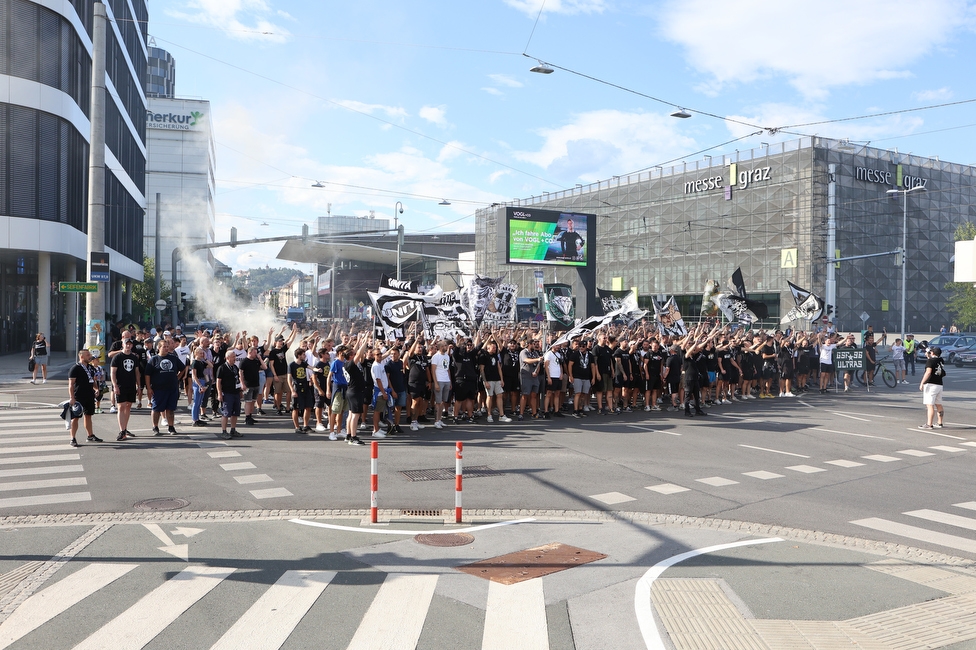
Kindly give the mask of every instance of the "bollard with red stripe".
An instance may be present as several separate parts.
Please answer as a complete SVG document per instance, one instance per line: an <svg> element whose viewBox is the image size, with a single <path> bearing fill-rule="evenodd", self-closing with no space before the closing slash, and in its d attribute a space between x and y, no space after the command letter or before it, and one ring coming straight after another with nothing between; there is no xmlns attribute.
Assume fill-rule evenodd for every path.
<svg viewBox="0 0 976 650"><path fill-rule="evenodd" d="M455 511L456 523L462 523L462 479L463 475L462 464L462 457L463 443L459 441L456 444L456 476Z"/></svg>
<svg viewBox="0 0 976 650"><path fill-rule="evenodd" d="M371 444L371 508L371 523L378 523L377 493L378 489L378 441L372 441Z"/></svg>

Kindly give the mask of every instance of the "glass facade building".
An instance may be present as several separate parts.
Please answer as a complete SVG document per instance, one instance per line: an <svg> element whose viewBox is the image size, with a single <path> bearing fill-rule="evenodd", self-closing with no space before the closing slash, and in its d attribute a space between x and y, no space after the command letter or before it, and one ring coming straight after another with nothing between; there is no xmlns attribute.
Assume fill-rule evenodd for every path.
<svg viewBox="0 0 976 650"><path fill-rule="evenodd" d="M828 258L891 253L902 246L904 194L887 192L925 186L907 195L907 292L906 325L909 331L929 332L947 321L945 284L952 279L953 230L959 223L976 220L976 167L817 137L801 139L669 167L663 167L480 210L476 214L476 272L519 283L523 296L535 295L535 271L542 270L545 282L569 282L579 297L586 293L577 269L506 264L506 207L532 207L597 215L596 284L601 289L636 287L643 306L649 306L652 297L676 295L683 314L693 319L699 314L704 283L711 278L726 287L732 271L741 266L749 297L764 300L770 309L769 327L794 305L787 280L827 298ZM834 320L839 329L861 329L861 313L866 313L875 330L898 331L901 317L901 273L895 254L835 263Z"/></svg>
<svg viewBox="0 0 976 650"><path fill-rule="evenodd" d="M87 223L94 0L68 0L57 3L22 0L0 0L0 282L0 354L23 351L39 330L47 334L55 349L64 349L77 327L75 297L57 294L57 282L87 279ZM118 317L126 311L121 285L127 279L142 279L142 236L145 201L146 101L142 88L146 67L146 35L148 15L145 0L106 0L106 116L105 245L111 257L111 281L100 286L107 294L107 312Z"/></svg>

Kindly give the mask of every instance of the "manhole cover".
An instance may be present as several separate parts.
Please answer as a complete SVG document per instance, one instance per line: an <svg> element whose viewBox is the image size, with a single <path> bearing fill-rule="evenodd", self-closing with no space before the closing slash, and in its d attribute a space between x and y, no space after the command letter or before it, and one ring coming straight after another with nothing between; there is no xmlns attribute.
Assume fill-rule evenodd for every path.
<svg viewBox="0 0 976 650"><path fill-rule="evenodd" d="M446 534L419 534L414 537L415 541L421 544L437 547L456 547L470 544L475 540L474 536L466 533L448 533Z"/></svg>
<svg viewBox="0 0 976 650"><path fill-rule="evenodd" d="M164 511L180 509L190 505L189 501L181 498L169 497L157 498L144 500L134 504L133 509L140 511Z"/></svg>
<svg viewBox="0 0 976 650"><path fill-rule="evenodd" d="M543 546L531 548L457 567L460 571L506 585L514 584L606 558L604 554L574 547L560 543L551 543Z"/></svg>
<svg viewBox="0 0 976 650"><path fill-rule="evenodd" d="M399 472L412 482L424 481L455 480L455 468L436 468L430 469L406 470ZM463 479L480 478L485 477L502 476L503 472L493 469L488 466L470 466L463 469Z"/></svg>

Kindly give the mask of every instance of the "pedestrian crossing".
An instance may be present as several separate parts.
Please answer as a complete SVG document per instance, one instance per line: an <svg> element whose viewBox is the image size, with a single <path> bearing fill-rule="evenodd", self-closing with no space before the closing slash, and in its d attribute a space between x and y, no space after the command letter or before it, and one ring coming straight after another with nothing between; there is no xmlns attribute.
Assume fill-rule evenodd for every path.
<svg viewBox="0 0 976 650"><path fill-rule="evenodd" d="M848 522L856 526L886 533L917 542L923 542L958 551L976 554L976 540L969 536L964 536L944 531L951 530L976 531L976 518L969 516L963 516L962 511L976 511L976 502L953 503L951 508L960 510L947 512L941 510L923 509L908 511L901 513L907 520L893 520L875 517L856 520Z"/></svg>
<svg viewBox="0 0 976 650"><path fill-rule="evenodd" d="M877 464L896 463L912 459L928 459L932 457L954 455L971 450L976 446L976 442L962 442L961 446L937 445L921 449L908 448L897 451L893 455L883 454L870 454L861 456L856 460L842 458L821 461L815 464L801 464L779 467L772 471L765 469L758 469L727 476L714 476L689 479L686 485L667 483L645 486L644 489L662 496L668 496L691 492L702 491L702 485L720 490L735 489L731 486L749 486L753 481L740 480L739 476L763 482L787 479L801 475L814 475L835 470L849 470ZM587 496L590 499L610 506L639 500L638 497L616 491ZM810 457L799 454L746 445L738 445L747 448L806 458Z"/></svg>
<svg viewBox="0 0 976 650"><path fill-rule="evenodd" d="M0 513L12 508L92 501L91 493L84 489L87 485L80 453L75 453L68 445L69 438L58 409L15 410L0 410Z"/></svg>
<svg viewBox="0 0 976 650"><path fill-rule="evenodd" d="M192 565L163 581L165 573L149 583L137 563L94 563L87 565L31 595L0 624L0 650L11 646L32 647L32 634L44 639L44 626L61 624L56 619L83 621L87 627L74 630L78 637L65 643L77 650L135 650L146 646L183 617L195 620L205 610L208 629L198 631L201 637L188 645L216 650L273 649L282 647L301 626L303 635L326 635L334 646L356 650L417 647L432 619L444 616L445 608L431 608L442 575L417 573L377 573L373 579L380 586L371 599L355 599L349 579L337 579L341 572L326 570L285 570L274 583L259 591L240 588L239 580L249 580L246 568ZM484 613L461 620L437 620L437 625L480 625L483 650L541 650L550 646L543 577L507 585L470 577L472 588L484 590ZM306 616L326 592L330 603L345 602L343 616L358 618L358 626L339 633L326 617ZM97 607L102 600L100 593L111 585L119 590L143 594L122 612ZM237 602L245 592L253 601L241 615ZM352 636L336 639L340 633Z"/></svg>

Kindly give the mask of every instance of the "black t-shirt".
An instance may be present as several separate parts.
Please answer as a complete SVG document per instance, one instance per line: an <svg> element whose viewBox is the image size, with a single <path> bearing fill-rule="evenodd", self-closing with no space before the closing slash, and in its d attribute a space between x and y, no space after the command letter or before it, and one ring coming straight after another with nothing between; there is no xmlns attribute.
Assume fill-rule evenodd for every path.
<svg viewBox="0 0 976 650"><path fill-rule="evenodd" d="M116 368L116 382L120 389L125 388L134 389L136 386L136 372L140 369L139 358L134 354L119 353L113 358L109 367Z"/></svg>
<svg viewBox="0 0 976 650"><path fill-rule="evenodd" d="M563 254L575 257L579 254L577 247L584 242L583 238L578 232L574 231L571 232L567 230L561 233L556 239L561 243Z"/></svg>
<svg viewBox="0 0 976 650"><path fill-rule="evenodd" d="M732 348L719 351L719 357L721 360L721 364L722 370L726 373L734 372L734 367L732 363L734 355Z"/></svg>
<svg viewBox="0 0 976 650"><path fill-rule="evenodd" d="M698 369L696 361L696 358L702 355L699 353L695 355L686 355L682 361L682 379L685 384L695 384L698 380Z"/></svg>
<svg viewBox="0 0 976 650"><path fill-rule="evenodd" d="M370 382L367 382L365 372L363 366L351 360L345 363L344 367L344 371L347 382L347 395L358 396L365 396Z"/></svg>
<svg viewBox="0 0 976 650"><path fill-rule="evenodd" d="M226 362L219 365L216 371L216 381L219 385L222 393L225 395L240 395L241 390L240 375L240 370L234 363L228 364Z"/></svg>
<svg viewBox="0 0 976 650"><path fill-rule="evenodd" d="M47 355L47 345L46 340L35 340L33 344L33 350L35 356L40 356Z"/></svg>
<svg viewBox="0 0 976 650"><path fill-rule="evenodd" d="M241 362L240 367L244 385L248 388L260 388L260 376L261 362L260 358L252 359L245 357Z"/></svg>
<svg viewBox="0 0 976 650"><path fill-rule="evenodd" d="M394 361L391 359L386 365L386 371L390 386L392 390L399 394L405 391L405 377L402 359L399 361Z"/></svg>
<svg viewBox="0 0 976 650"><path fill-rule="evenodd" d="M477 366L481 350L472 348L472 350L462 349L456 349L453 355L453 359L455 367L455 376L458 381L475 381L478 377Z"/></svg>
<svg viewBox="0 0 976 650"><path fill-rule="evenodd" d="M279 377L284 377L288 371L288 365L286 359L286 349L283 345L280 349L276 347L271 348L268 352L268 360L275 375Z"/></svg>
<svg viewBox="0 0 976 650"><path fill-rule="evenodd" d="M578 377L587 380L591 379L592 375L592 366L595 361L593 352L588 349L586 350L577 352L578 362L578 366L573 369L574 378Z"/></svg>
<svg viewBox="0 0 976 650"><path fill-rule="evenodd" d="M705 354L706 362L706 367L708 372L718 372L718 361L719 353L714 349L706 350Z"/></svg>
<svg viewBox="0 0 976 650"><path fill-rule="evenodd" d="M646 357L647 361L647 373L646 378L650 379L654 379L660 376L663 363L665 359L664 354L660 351L649 351Z"/></svg>
<svg viewBox="0 0 976 650"><path fill-rule="evenodd" d="M668 371L667 380L670 383L676 383L680 380L683 364L683 359L681 353L676 353L668 356L665 362L665 365Z"/></svg>
<svg viewBox="0 0 976 650"><path fill-rule="evenodd" d="M510 378L514 381L518 379L519 369L519 352L518 348L507 348L501 352L501 367L503 375L506 379Z"/></svg>
<svg viewBox="0 0 976 650"><path fill-rule="evenodd" d="M926 364L926 369L930 369L932 370L926 383L928 384L943 385L943 377L946 375L943 360L940 356L927 359Z"/></svg>
<svg viewBox="0 0 976 650"><path fill-rule="evenodd" d="M581 378L585 376L585 374L581 372L579 365L580 361L580 352L571 348L565 351L565 359L567 370L571 373L574 378Z"/></svg>
<svg viewBox="0 0 976 650"><path fill-rule="evenodd" d="M500 356L498 352L491 354L484 350L478 358L478 365L483 366L485 379L487 381L500 381L501 377Z"/></svg>
<svg viewBox="0 0 976 650"><path fill-rule="evenodd" d="M288 372L291 377L296 392L303 393L307 392L310 387L310 381L307 362L303 361L293 361L288 366Z"/></svg>
<svg viewBox="0 0 976 650"><path fill-rule="evenodd" d="M174 352L165 356L154 356L146 366L146 373L151 379L151 386L154 391L164 391L177 390L179 385L178 378L179 373L182 372L185 367Z"/></svg>
<svg viewBox="0 0 976 650"><path fill-rule="evenodd" d="M597 345L593 351L599 373L602 375L610 374L612 369L613 361L613 351L607 346Z"/></svg>
<svg viewBox="0 0 976 650"><path fill-rule="evenodd" d="M771 344L765 344L760 350L760 355L764 364L767 365L776 365L776 347ZM766 358L766 355L773 355L773 358Z"/></svg>
<svg viewBox="0 0 976 650"><path fill-rule="evenodd" d="M133 354L136 355L139 360L140 368L144 369L146 361L146 346L144 341L136 340L133 345Z"/></svg>
<svg viewBox="0 0 976 650"><path fill-rule="evenodd" d="M410 357L409 364L408 382L411 387L422 389L428 385L428 378L429 358L423 354L417 354Z"/></svg>
<svg viewBox="0 0 976 650"><path fill-rule="evenodd" d="M874 343L869 343L864 345L865 354L865 358L868 366L872 366L876 364L877 359L876 344Z"/></svg>
<svg viewBox="0 0 976 650"><path fill-rule="evenodd" d="M196 374L190 378L194 381L206 383L207 379L205 375L207 368L207 362L203 360L194 360L191 365L191 372Z"/></svg>
<svg viewBox="0 0 976 650"><path fill-rule="evenodd" d="M74 379L74 396L76 400L86 399L90 400L94 399L95 391L95 386L94 373L90 368L79 363L72 366L69 372L69 379Z"/></svg>

